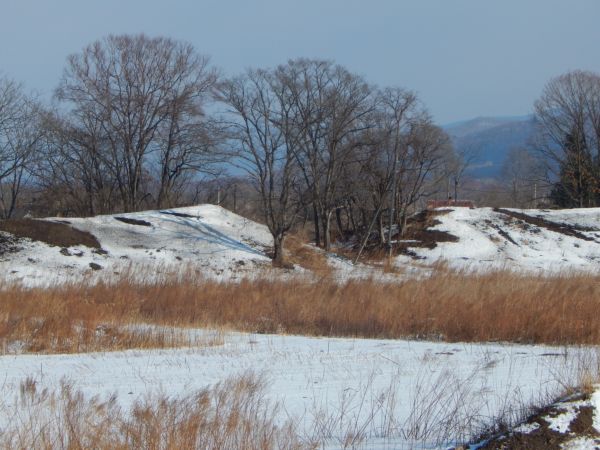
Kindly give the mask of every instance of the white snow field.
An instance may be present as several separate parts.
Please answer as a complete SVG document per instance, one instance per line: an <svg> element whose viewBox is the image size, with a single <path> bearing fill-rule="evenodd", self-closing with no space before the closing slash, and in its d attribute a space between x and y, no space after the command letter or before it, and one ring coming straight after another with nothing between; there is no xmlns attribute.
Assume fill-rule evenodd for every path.
<svg viewBox="0 0 600 450"><path fill-rule="evenodd" d="M513 421L530 404L543 404L556 395L569 383L576 383L582 371L596 363L596 353L590 349L490 344L439 343L399 340L348 339L230 333L224 335L224 345L209 347L61 355L7 355L0 357L0 412L0 428L11 419L11 411L18 409L17 395L20 383L28 377L35 379L39 388L57 389L61 380L67 380L88 396L100 395L103 399L115 393L122 407L129 407L135 400L154 393L176 397L185 395L233 376L250 372L265 377L268 388L266 393L268 401L280 403L279 417L282 423L291 418L298 421L300 436L323 439L325 448L341 448L343 440L350 434L358 436L351 448L378 449L445 448L458 440L469 438L500 417ZM191 331L206 334L207 330Z"/></svg>
<svg viewBox="0 0 600 450"><path fill-rule="evenodd" d="M69 224L75 228L93 234L100 242L103 252L84 246L70 247L66 251L61 248L26 239L19 242L22 251L0 255L0 270L7 281L17 281L29 286L53 284L90 278L110 279L128 272L134 276L139 268L143 271L138 277L148 276L155 277L187 270L197 270L208 278L230 278L243 275L252 275L260 265L269 265L270 260L264 251L272 242L272 238L266 227L215 205L201 205L199 206L155 211L99 216L88 218L49 218L45 220ZM93 271L89 263L98 264L102 269ZM138 224L124 222L118 218L128 220L138 221Z"/></svg>
<svg viewBox="0 0 600 450"><path fill-rule="evenodd" d="M501 270L509 270L551 275L567 271L597 273L600 269L600 208L561 210L495 210L491 208L479 208L454 207L438 209L435 219L441 222L430 229L446 232L458 238L457 242L439 242L434 249L410 247L421 264L427 265L442 261L452 268L478 271ZM396 263L399 267L412 260L409 256L399 256Z"/></svg>

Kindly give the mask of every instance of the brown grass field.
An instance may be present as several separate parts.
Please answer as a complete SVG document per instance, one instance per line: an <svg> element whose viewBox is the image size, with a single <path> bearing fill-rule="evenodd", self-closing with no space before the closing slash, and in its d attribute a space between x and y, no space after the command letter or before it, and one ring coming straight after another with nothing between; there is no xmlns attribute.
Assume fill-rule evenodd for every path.
<svg viewBox="0 0 600 450"><path fill-rule="evenodd" d="M371 281L352 281L343 283L324 277L317 282L293 281L246 280L236 283L220 283L191 277L142 285L125 279L114 285L71 285L34 289L6 285L0 291L0 350L18 341L23 351L32 352L62 353L133 348L169 347L193 344L180 335L158 331L147 333L137 331L131 325L142 323L170 327L214 327L262 333L281 333L323 336L349 336L371 338L402 338L456 341L505 341L525 343L566 344L600 344L600 278L586 275L571 275L553 278L516 275L504 272L482 275L465 274L440 271L429 278L408 280L394 284Z"/></svg>

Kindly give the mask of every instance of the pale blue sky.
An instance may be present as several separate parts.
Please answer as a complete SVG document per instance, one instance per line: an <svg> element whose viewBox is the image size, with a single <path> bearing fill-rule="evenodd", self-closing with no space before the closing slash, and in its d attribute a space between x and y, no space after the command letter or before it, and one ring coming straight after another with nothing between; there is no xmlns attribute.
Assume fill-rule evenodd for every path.
<svg viewBox="0 0 600 450"><path fill-rule="evenodd" d="M520 115L529 113L544 84L552 77L573 69L600 70L600 1L596 0L395 0L197 0L0 0L0 71L49 97L58 81L67 55L108 34L144 32L149 35L163 35L191 42L199 52L209 55L225 74L232 75L248 67L272 66L298 56L333 59L378 85L400 85L417 91L439 123L445 123L485 115Z"/></svg>

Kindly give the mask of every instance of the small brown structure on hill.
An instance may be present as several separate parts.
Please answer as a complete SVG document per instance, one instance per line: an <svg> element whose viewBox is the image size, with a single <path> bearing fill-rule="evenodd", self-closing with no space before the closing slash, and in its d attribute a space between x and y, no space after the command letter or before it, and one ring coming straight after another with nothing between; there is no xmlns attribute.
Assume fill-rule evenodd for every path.
<svg viewBox="0 0 600 450"><path fill-rule="evenodd" d="M475 206L473 201L469 200L455 200L451 199L437 200L427 200L427 209L429 210L442 207L465 207L474 208Z"/></svg>

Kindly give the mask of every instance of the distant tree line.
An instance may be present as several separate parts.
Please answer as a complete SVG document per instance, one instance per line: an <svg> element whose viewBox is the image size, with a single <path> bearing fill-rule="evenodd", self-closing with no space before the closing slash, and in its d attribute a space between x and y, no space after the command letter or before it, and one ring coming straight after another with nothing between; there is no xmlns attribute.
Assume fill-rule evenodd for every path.
<svg viewBox="0 0 600 450"><path fill-rule="evenodd" d="M406 230L408 217L430 196L456 197L471 156L453 149L448 135L437 126L415 93L400 87L379 88L335 62L312 59L294 59L273 68L250 69L234 77L223 77L206 56L198 54L191 45L164 37L153 38L143 35L121 35L102 38L69 57L51 105L45 105L25 92L23 86L7 78L0 78L0 215L6 219L21 214L80 216L158 208L167 208L205 201L217 202L264 222L274 237L274 263L283 264L284 237L295 227L310 226L315 243L328 250L335 239L353 238L356 246L364 247L367 242L391 249L394 239ZM600 100L598 76L578 71L551 81L536 105L536 117L543 130L539 144L556 174L553 197L559 205L592 206L598 201L600 165ZM518 165L506 169L514 183L531 175L531 171L518 171Z"/></svg>

